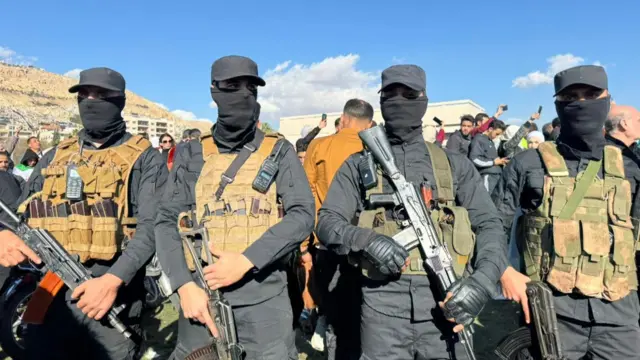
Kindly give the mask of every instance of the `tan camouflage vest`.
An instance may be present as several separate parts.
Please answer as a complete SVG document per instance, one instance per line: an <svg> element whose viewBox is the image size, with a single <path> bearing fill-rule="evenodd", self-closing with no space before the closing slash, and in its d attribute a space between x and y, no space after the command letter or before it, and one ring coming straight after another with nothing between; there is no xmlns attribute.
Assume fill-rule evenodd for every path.
<svg viewBox="0 0 640 360"><path fill-rule="evenodd" d="M210 134L202 137L203 156L204 164L195 186L195 197L197 222L202 223L207 232L212 246L223 251L242 252L261 237L268 229L280 221L283 215L279 211L276 186L272 184L266 194L258 192L252 188L252 184L263 162L272 152L274 147L279 139L284 138L279 134L266 134L259 148L251 155L238 172L233 182L226 187L220 201L216 201L215 193L218 188L222 174L227 170L237 154L220 154ZM183 243L188 268L195 271L192 257ZM201 254L201 260L207 263L207 259L204 247ZM206 204L211 215L203 216Z"/></svg>
<svg viewBox="0 0 640 360"><path fill-rule="evenodd" d="M568 294L575 292L591 297L615 301L629 294L630 290L637 289L635 258L636 239L634 238L630 212L632 202L630 184L626 179L621 150L613 146L605 146L603 159L604 179L595 178L578 204L570 219L560 219L560 214L584 172L579 173L577 178L571 178L563 158L558 152L555 144L546 142L538 148L546 168L543 201L538 209L521 217L518 222L518 245L523 255L527 275L533 280L545 280L559 292Z"/></svg>
<svg viewBox="0 0 640 360"><path fill-rule="evenodd" d="M132 239L137 219L129 217L129 201L128 196L131 172L134 164L143 152L152 145L149 141L140 136L134 136L121 145L101 150L83 150L81 156L78 138L67 139L58 145L55 156L47 168L41 169L44 180L42 191L29 198L21 207L25 208L31 200L39 198L43 201L50 201L53 206L68 202L65 198L68 164L76 164L78 173L83 181L83 196L89 207L102 200L112 200L117 206L116 217L95 217L75 214L66 217L28 218L29 226L46 229L72 254L78 255L82 263L91 260L110 260L121 250L124 238Z"/></svg>
<svg viewBox="0 0 640 360"><path fill-rule="evenodd" d="M467 210L455 205L455 201L452 174L451 168L446 153L439 147L427 142L427 146L436 182L437 200L440 208L431 212L431 217L436 227L440 241L447 246L452 257L454 270L458 276L462 276L472 256L475 245L475 235L472 230ZM358 226L364 228L372 228L375 232L392 237L402 230L394 219L386 219L384 207L376 209L363 211L359 216ZM410 252L410 266L402 274L413 275L426 275L421 254L417 247ZM361 261L359 265L364 275L375 280L381 280L385 278L366 261ZM367 198L374 193L382 193L382 180L379 173L378 187L367 191Z"/></svg>

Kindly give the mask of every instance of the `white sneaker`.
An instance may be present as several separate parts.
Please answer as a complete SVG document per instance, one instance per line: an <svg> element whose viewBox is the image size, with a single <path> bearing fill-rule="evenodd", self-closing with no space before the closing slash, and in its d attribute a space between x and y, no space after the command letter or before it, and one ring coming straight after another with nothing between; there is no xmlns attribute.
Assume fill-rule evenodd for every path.
<svg viewBox="0 0 640 360"><path fill-rule="evenodd" d="M320 316L318 319L314 334L313 335L310 342L312 347L316 350L322 352L325 350L325 334L327 329L326 320L326 316Z"/></svg>

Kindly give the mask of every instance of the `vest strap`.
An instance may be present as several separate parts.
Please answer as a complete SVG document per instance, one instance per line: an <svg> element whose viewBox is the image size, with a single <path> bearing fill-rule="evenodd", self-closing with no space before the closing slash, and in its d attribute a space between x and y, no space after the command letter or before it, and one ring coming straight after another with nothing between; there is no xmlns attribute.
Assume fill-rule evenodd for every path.
<svg viewBox="0 0 640 360"><path fill-rule="evenodd" d="M265 136L262 131L256 131L254 139L249 143L245 144L239 153L234 159L228 168L221 176L221 180L215 194L217 202L220 200L226 187L233 182L238 172L254 151L255 151L259 148Z"/></svg>
<svg viewBox="0 0 640 360"><path fill-rule="evenodd" d="M556 144L551 142L544 142L538 146L538 152L540 153L548 175L552 177L568 177L569 173L564 159L557 150Z"/></svg>
<svg viewBox="0 0 640 360"><path fill-rule="evenodd" d="M572 217L578 206L583 199L601 167L602 161L590 161L585 171L580 179L575 186L565 205L562 209L558 217L559 219L568 220Z"/></svg>
<svg viewBox="0 0 640 360"><path fill-rule="evenodd" d="M448 158L444 150L429 142L425 142L429 155L436 183L437 192L439 201L451 205L455 201L454 194L452 172Z"/></svg>

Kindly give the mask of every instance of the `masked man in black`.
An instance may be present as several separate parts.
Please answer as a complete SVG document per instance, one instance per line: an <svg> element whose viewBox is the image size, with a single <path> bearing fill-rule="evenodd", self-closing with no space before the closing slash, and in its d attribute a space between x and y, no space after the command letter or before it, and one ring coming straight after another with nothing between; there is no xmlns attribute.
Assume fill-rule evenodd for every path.
<svg viewBox="0 0 640 360"><path fill-rule="evenodd" d="M168 175L160 154L142 137L128 134L121 113L125 105L125 81L121 74L108 68L94 68L80 72L80 82L69 89L70 93L76 93L80 117L84 127L77 136L64 141L43 156L34 170L22 194L22 210L28 210L30 226L47 229L72 255L76 255L95 278L84 282L72 292L64 286L52 300L37 291L27 311L46 312L44 319L31 318L37 325L30 325L26 340L28 359L135 359L139 347L132 341L126 338L104 320L107 311L113 306L126 306L119 316L123 323L138 331L144 293L145 264L155 252L153 229L159 189ZM6 266L16 264L27 256L36 260L35 255L26 249L24 243L11 232L3 230L0 234L0 263ZM66 187L70 177L82 183L77 187Z"/></svg>
<svg viewBox="0 0 640 360"><path fill-rule="evenodd" d="M408 252L391 238L401 230L396 224L405 217L405 213L383 208L371 209L365 206L369 193L394 193L388 177L379 175L378 188L366 190L361 183L359 164L363 155L359 152L347 159L336 175L319 215L317 230L318 238L331 251L344 256L367 269L362 276L363 300L361 322L362 359L464 359L466 355L436 302L442 298L431 290L437 288L426 275L418 248ZM469 262L475 269L473 275L462 280L451 290L454 296L447 300L459 311L458 322L469 324L493 295L497 283L507 265L506 252L506 239L500 228L500 221L480 178L472 163L462 155L447 152L430 143L425 143L422 132L422 119L427 109L426 76L423 69L415 65L395 65L383 71L380 101L385 130L390 141L397 165L408 181L418 186L426 185L433 197L451 209L456 209L456 236L443 236L456 260L456 272L461 275ZM441 210L433 209L434 218ZM474 260L468 261L473 252Z"/></svg>
<svg viewBox="0 0 640 360"><path fill-rule="evenodd" d="M191 141L177 153L158 215L156 231L159 258L173 289L177 290L181 300L178 340L172 359L183 359L195 350L210 345L217 331L207 307L208 298L203 285L220 291L233 308L239 344L244 348L247 360L265 359L272 360L297 359L292 323L293 318L286 280L287 256L309 236L313 228L315 203L305 173L292 145L277 134L266 134L257 128L260 107L257 101L258 87L266 84L258 75L257 66L249 57L228 56L216 60L212 67L211 94L218 107L218 118L210 134L203 135L200 142ZM209 235L209 250L215 258L213 266L206 255L199 255L195 261L205 263L204 274L208 284L203 284L192 272L196 265L190 252L185 252L178 230L178 216L186 211L193 215L196 224L202 224ZM276 170L263 171L262 166L268 158Z"/></svg>
<svg viewBox="0 0 640 360"><path fill-rule="evenodd" d="M521 253L522 272L526 275L509 284L502 283L505 297L526 302L525 284L529 279L545 281L554 292L559 334L564 355L569 359L595 358L600 359L640 359L640 336L635 255L636 243L630 211L637 189L630 186L628 177L633 175L637 165L624 159L622 149L607 142L602 130L610 108L607 76L603 67L590 65L574 67L556 74L554 79L557 114L562 128L556 143L544 142L536 149L519 153L505 168L492 197L503 220L505 232L509 233L516 208L522 207L524 214L517 223Z"/></svg>

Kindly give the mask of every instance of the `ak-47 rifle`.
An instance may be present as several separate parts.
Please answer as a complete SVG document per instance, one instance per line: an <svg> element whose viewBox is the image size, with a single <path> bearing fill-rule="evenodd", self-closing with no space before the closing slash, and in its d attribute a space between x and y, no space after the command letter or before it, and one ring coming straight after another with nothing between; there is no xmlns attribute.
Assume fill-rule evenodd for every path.
<svg viewBox="0 0 640 360"><path fill-rule="evenodd" d="M64 283L69 289L73 290L84 282L93 278L90 272L74 257L66 251L58 241L54 239L48 231L42 229L32 228L19 218L4 202L0 201L0 208L18 225L14 227L7 223L3 223L4 226L12 231L25 242L25 244L35 252L45 265L38 270L44 273L50 271L56 274ZM125 337L139 344L141 343L141 339L139 335L131 330L118 318L118 314L126 307L122 305L110 309L107 315L107 318L110 324Z"/></svg>
<svg viewBox="0 0 640 360"><path fill-rule="evenodd" d="M567 358L562 355L561 345L558 334L558 328L553 296L551 290L542 282L536 281L528 282L526 291L528 298L535 331L529 326L522 327L509 334L499 345L494 352L500 360L514 360L519 358L519 355L527 352L536 359L545 360L564 360ZM538 346L534 347L536 341Z"/></svg>
<svg viewBox="0 0 640 360"><path fill-rule="evenodd" d="M231 305L224 298L219 290L211 290L206 282L200 256L194 245L196 242L200 242L201 248L207 257L207 261L210 265L214 263L212 255L209 249L209 238L208 233L202 224L194 226L197 222L194 211L180 214L178 223L180 236L192 257L198 277L208 296L208 308L219 335L215 337L212 344L196 350L188 356L185 360L242 360L244 348L238 343L235 323ZM207 206L205 206L205 215L208 215L209 211Z"/></svg>
<svg viewBox="0 0 640 360"><path fill-rule="evenodd" d="M449 287L457 281L457 277L452 266L452 258L446 246L441 243L437 235L437 231L424 200L414 184L407 181L396 165L389 141L386 134L381 126L376 126L360 132L359 136L382 170L388 175L395 190L394 194L387 195L383 194L378 195L374 194L370 196L370 205L375 207L389 205L403 208L406 213L408 220L402 221L400 225L406 227L392 239L408 250L419 247L424 260L424 268L431 272L436 279L443 297ZM472 328L468 325L463 331L459 333L460 339L468 358L472 360L476 359L473 349L473 345L471 336Z"/></svg>

